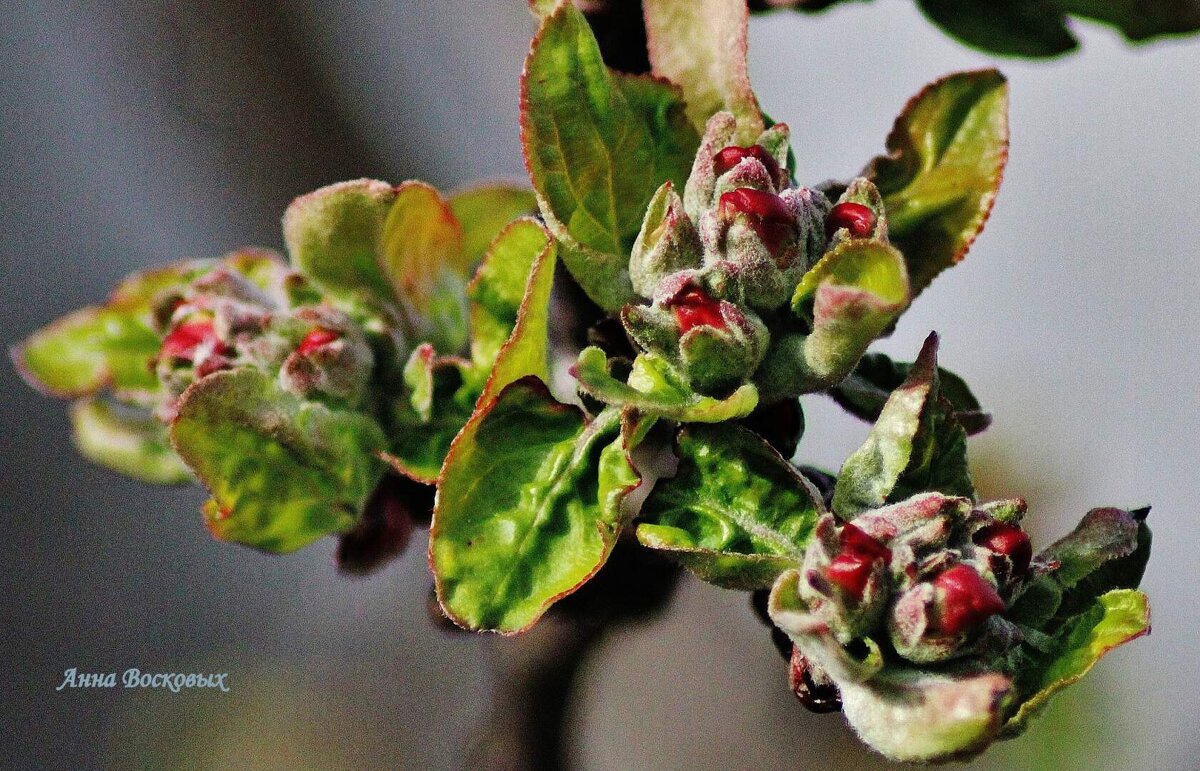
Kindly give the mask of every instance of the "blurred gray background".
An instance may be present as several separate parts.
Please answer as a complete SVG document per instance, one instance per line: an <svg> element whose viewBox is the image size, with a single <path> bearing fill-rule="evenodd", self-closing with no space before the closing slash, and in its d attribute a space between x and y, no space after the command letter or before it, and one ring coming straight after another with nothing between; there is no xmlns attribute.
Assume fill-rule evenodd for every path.
<svg viewBox="0 0 1200 771"><path fill-rule="evenodd" d="M1041 543L1066 531L1090 506L1152 504L1156 544L1145 586L1154 600L1154 635L1108 657L1086 682L1066 692L1026 737L994 747L972 769L1192 769L1200 767L1200 696L1195 675L1200 646L1195 495L1200 427L1196 231L1200 162L1200 38L1130 49L1105 29L1082 25L1083 53L1050 63L1001 62L1012 81L1013 158L990 225L963 265L935 281L881 349L911 359L930 328L943 332L943 361L968 379L997 420L970 448L983 496L1026 495ZM6 343L69 310L101 299L118 278L136 268L250 244L280 246L278 219L291 197L331 181L365 175L394 180L420 176L446 189L483 177L522 178L517 131L517 77L533 24L520 0L88 3L18 0L0 10L0 297ZM441 636L426 621L427 571L421 541L382 574L357 582L333 574L332 540L281 559L212 541L199 521L200 490L148 488L85 464L71 450L64 406L28 390L7 363L0 367L3 528L3 765L14 768L456 768L490 691L478 639ZM685 580L665 618L612 634L585 666L571 719L572 761L581 769L861 769L883 764L858 746L837 716L809 715L787 691L783 664L741 595ZM943 37L905 1L880 0L814 17L779 15L752 23L751 70L764 108L792 126L803 182L849 176L878 150L897 110L922 84L947 71L993 63ZM69 666L88 671L228 671L232 692L54 691ZM868 430L824 401L810 400L802 458L835 467Z"/></svg>

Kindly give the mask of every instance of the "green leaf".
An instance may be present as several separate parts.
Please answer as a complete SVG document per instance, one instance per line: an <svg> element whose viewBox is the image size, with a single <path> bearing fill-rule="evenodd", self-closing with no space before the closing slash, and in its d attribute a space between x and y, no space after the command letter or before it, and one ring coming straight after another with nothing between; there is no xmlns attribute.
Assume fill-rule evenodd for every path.
<svg viewBox="0 0 1200 771"><path fill-rule="evenodd" d="M649 57L654 73L680 86L683 90L688 118L699 133L703 132L709 117L719 111L730 111L738 122L737 142L747 146L755 141L764 129L763 116L750 83L747 64L748 10L743 3L732 3L725 0L643 0Z"/></svg>
<svg viewBox="0 0 1200 771"><path fill-rule="evenodd" d="M383 432L373 420L359 413L333 410L322 404L301 399L285 391L256 369L244 368L215 373L195 383L182 395L170 434L176 450L214 496L204 509L208 525L216 537L272 552L291 552L326 534L344 532L356 525L367 498L385 469L375 455L384 445Z"/></svg>
<svg viewBox="0 0 1200 771"><path fill-rule="evenodd" d="M899 252L882 240L848 239L840 242L803 276L793 298L793 310L804 319L811 318L811 331L776 335L755 378L765 401L823 390L839 382L849 374L873 340L883 333L909 303L908 282L904 261Z"/></svg>
<svg viewBox="0 0 1200 771"><path fill-rule="evenodd" d="M1143 593L1130 589L1118 589L1098 597L1088 610L1064 624L1056 635L1052 650L1044 655L1024 662L1018 680L1018 688L1022 697L1004 726L1004 735L1011 736L1020 733L1056 692L1076 682L1088 672L1102 656L1119 646L1150 632L1150 613L1148 599Z"/></svg>
<svg viewBox="0 0 1200 771"><path fill-rule="evenodd" d="M1069 15L1114 26L1129 40L1142 41L1161 36L1192 32L1200 28L1200 3L1195 0L1024 0L1018 2L996 3L985 0L918 0L918 4L927 17L949 34L966 44L997 54L1027 57L1051 57L1074 50L1079 43L1068 27Z"/></svg>
<svg viewBox="0 0 1200 771"><path fill-rule="evenodd" d="M644 546L663 551L704 580L728 588L753 589L770 587L779 574L802 563L805 548L822 509L818 495L791 464L752 432L738 426L725 424L712 426L694 425L681 429L678 439L679 469L673 478L659 481L642 508L636 535Z"/></svg>
<svg viewBox="0 0 1200 771"><path fill-rule="evenodd" d="M614 311L635 298L628 274L629 253L641 225L646 206L659 186L668 180L683 190L699 138L684 114L682 101L675 87L647 77L628 76L608 70L585 18L571 3L564 3L545 19L526 61L521 90L522 142L531 180L548 227L563 244L562 260L589 296L607 311Z"/></svg>
<svg viewBox="0 0 1200 771"><path fill-rule="evenodd" d="M511 382L527 375L535 375L544 380L549 380L548 358L550 297L557 254L556 245L547 230L533 219L523 218L512 223L499 234L467 291L470 307L472 360L476 371L492 378L491 389L494 394Z"/></svg>
<svg viewBox="0 0 1200 771"><path fill-rule="evenodd" d="M964 44L1002 55L1026 57L1051 57L1074 50L1078 42L1065 25L1066 20L1061 8L1061 0L1022 0L1000 3L975 0L918 0L917 5L927 17L944 31Z"/></svg>
<svg viewBox="0 0 1200 771"><path fill-rule="evenodd" d="M136 272L123 279L112 291L106 305L117 308L127 313L145 313L147 321L157 300L164 294L174 290L180 290L193 280L212 268L219 261L207 260L185 260L159 267ZM230 262L239 267L255 257L272 262L277 265L282 264L282 257L272 251L247 248L225 256L220 263Z"/></svg>
<svg viewBox="0 0 1200 771"><path fill-rule="evenodd" d="M1068 15L1096 21L1114 26L1131 41L1142 41L1157 37L1193 32L1200 28L1200 3L1195 0L1003 0L917 0L917 4L929 19L964 44L995 54L1026 57L1052 57L1074 50L1078 42L1070 31ZM750 0L751 12L766 11L785 6L808 12L818 12L848 0Z"/></svg>
<svg viewBox="0 0 1200 771"><path fill-rule="evenodd" d="M413 393L396 405L390 450L383 456L397 471L410 478L430 484L435 483L451 443L476 408L509 383L531 374L548 380L549 312L556 255L555 244L546 230L533 219L516 220L499 235L467 291L471 306L472 362L452 357L437 357L431 345L419 346L405 367L405 380Z"/></svg>
<svg viewBox="0 0 1200 771"><path fill-rule="evenodd" d="M411 479L428 484L436 483L441 467L455 437L470 417L480 393L476 377L469 363L456 357L438 357L432 346L427 344L414 351L404 369L405 381L411 391L407 397L396 401L389 432L388 450L380 456L398 472Z"/></svg>
<svg viewBox="0 0 1200 771"><path fill-rule="evenodd" d="M865 354L848 378L828 390L829 395L842 407L855 416L870 422L877 420L891 392L900 386L911 372L913 364L893 361L886 353ZM964 380L947 369L938 368L941 395L952 405L954 418L970 436L987 429L991 422L991 416L984 412Z"/></svg>
<svg viewBox="0 0 1200 771"><path fill-rule="evenodd" d="M513 382L473 416L455 442L443 468L430 536L430 559L442 608L458 625L513 634L528 628L558 599L574 591L606 562L624 522L620 502L639 481L626 459L619 435L619 412L608 409L589 425L576 408L556 402L539 379L531 377Z"/></svg>
<svg viewBox="0 0 1200 771"><path fill-rule="evenodd" d="M999 187L1008 156L1008 89L1004 77L994 69L951 74L926 87L905 106L887 140L888 155L877 157L863 174L873 180L884 196L890 239L905 255L914 298L944 269L961 261L986 222Z"/></svg>
<svg viewBox="0 0 1200 771"><path fill-rule="evenodd" d="M293 264L317 285L328 292L345 295L365 294L384 301L394 301L391 287L379 261L380 238L384 223L396 198L396 191L390 184L375 180L360 179L331 185L295 199L288 208L283 218L284 239Z"/></svg>
<svg viewBox="0 0 1200 771"><path fill-rule="evenodd" d="M891 394L865 443L846 460L838 476L831 508L844 519L850 519L859 513L924 492L939 492L947 495L975 498L967 461L965 432L954 420L949 403L941 395L936 359L938 340L936 334L930 334L904 383Z"/></svg>
<svg viewBox="0 0 1200 771"><path fill-rule="evenodd" d="M171 446L166 426L147 411L123 407L105 399L89 398L78 401L71 405L70 415L73 428L73 440L80 454L92 462L141 481L157 484L177 484L192 481L192 476Z"/></svg>
<svg viewBox="0 0 1200 771"><path fill-rule="evenodd" d="M448 204L434 188L424 182L408 181L396 188L394 201L383 224L380 234L379 260L385 276L391 284L394 295L404 303L418 339L430 341L441 353L456 354L467 342L467 312L465 298L465 284L469 265L464 252L463 230Z"/></svg>
<svg viewBox="0 0 1200 771"><path fill-rule="evenodd" d="M492 242L510 222L520 216L536 212L538 207L536 198L532 191L518 186L499 183L490 183L471 187L453 193L449 198L449 204L456 219L462 225L464 256L467 264L474 264L483 258Z"/></svg>
<svg viewBox="0 0 1200 771"><path fill-rule="evenodd" d="M158 382L153 370L153 363L161 344L160 336L150 325L148 314L138 307L130 313L119 307L93 306L72 313L37 331L10 353L20 372L32 386L54 396L73 397L88 395L108 386L122 392L150 392L158 390Z"/></svg>
<svg viewBox="0 0 1200 771"><path fill-rule="evenodd" d="M1129 512L1114 508L1101 508L1091 510L1071 533L1054 543L1038 555L1038 562L1056 566L1053 573L1057 581L1066 589L1074 586L1108 561L1129 556L1137 548L1139 524Z"/></svg>
<svg viewBox="0 0 1200 771"><path fill-rule="evenodd" d="M1131 512L1115 508L1098 508L1090 511L1073 531L1047 548L1037 556L1035 563L1040 573L1022 592L1008 614L1012 620L1045 633L1054 633L1064 621L1089 607L1099 596L1113 590L1137 588L1149 559L1152 540L1145 518L1147 511Z"/></svg>
<svg viewBox="0 0 1200 771"><path fill-rule="evenodd" d="M1054 0L1069 14L1111 25L1115 27L1131 41L1142 41L1161 36L1195 32L1200 29L1200 0L1107 0Z"/></svg>
<svg viewBox="0 0 1200 771"><path fill-rule="evenodd" d="M638 354L626 382L622 382L613 376L606 355L598 347L588 347L582 351L572 371L578 381L580 389L592 397L608 404L632 407L643 413L687 423L717 423L748 416L758 404L757 390L752 384L745 384L723 399L699 395L693 391L682 376L662 357L648 353Z"/></svg>

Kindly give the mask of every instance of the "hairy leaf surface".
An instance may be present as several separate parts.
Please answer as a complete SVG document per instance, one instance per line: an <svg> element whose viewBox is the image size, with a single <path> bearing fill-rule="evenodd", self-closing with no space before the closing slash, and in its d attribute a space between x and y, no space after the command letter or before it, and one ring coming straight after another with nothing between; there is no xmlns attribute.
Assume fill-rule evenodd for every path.
<svg viewBox="0 0 1200 771"><path fill-rule="evenodd" d="M474 415L456 440L443 468L430 537L430 559L441 604L449 617L467 628L514 633L528 628L559 598L574 591L605 563L623 523L621 500L639 482L621 447L619 412L608 409L589 425L576 408L556 402L541 382L531 376L508 385L493 401Z"/></svg>
<svg viewBox="0 0 1200 771"><path fill-rule="evenodd" d="M659 80L611 72L603 63L598 46L582 14L570 3L564 3L546 18L526 60L521 89L522 139L527 166L543 213L554 235L563 242L563 262L591 298L611 312L634 298L628 272L629 253L641 225L646 206L657 188L668 179L683 190L699 138L685 116L679 90Z"/></svg>
<svg viewBox="0 0 1200 771"><path fill-rule="evenodd" d="M962 260L987 220L999 187L1008 156L1008 90L1005 78L994 69L952 74L927 86L906 105L887 140L887 155L877 157L863 173L874 181L884 197L891 241L904 253L914 298L925 288L939 272Z"/></svg>
<svg viewBox="0 0 1200 771"><path fill-rule="evenodd" d="M180 455L214 496L204 507L208 526L216 537L272 552L292 552L325 535L350 529L358 521L362 508L385 468L374 455L385 446L381 428L362 413L334 410L318 402L305 401L285 391L256 369L244 368L215 373L195 383L182 395L171 431L172 442Z"/></svg>
<svg viewBox="0 0 1200 771"><path fill-rule="evenodd" d="M749 589L768 588L783 570L800 566L810 535L823 508L816 493L793 466L755 434L739 426L724 424L711 426L695 425L681 429L678 439L679 467L675 477L659 481L643 506L636 537L645 546L663 551L704 580L728 588Z"/></svg>

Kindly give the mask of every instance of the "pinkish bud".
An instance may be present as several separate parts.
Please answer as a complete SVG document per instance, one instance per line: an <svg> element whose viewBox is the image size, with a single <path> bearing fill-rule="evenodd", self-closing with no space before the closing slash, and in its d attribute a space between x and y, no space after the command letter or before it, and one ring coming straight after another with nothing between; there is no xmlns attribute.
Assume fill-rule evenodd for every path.
<svg viewBox="0 0 1200 771"><path fill-rule="evenodd" d="M994 587L969 565L959 563L939 574L932 582L940 597L938 618L936 624L938 630L947 635L956 636L972 629L990 617L1005 610L1005 605Z"/></svg>
<svg viewBox="0 0 1200 771"><path fill-rule="evenodd" d="M851 202L842 202L833 207L826 219L826 230L827 236L832 237L838 230L843 228L847 229L852 237L857 238L867 237L871 234L876 220L875 215L871 208L862 204Z"/></svg>
<svg viewBox="0 0 1200 771"><path fill-rule="evenodd" d="M746 158L755 158L766 168L772 179L778 181L781 177L781 170L777 161L761 145L754 145L750 147L728 146L719 151L714 157L714 173L719 176L729 171Z"/></svg>
<svg viewBox="0 0 1200 771"><path fill-rule="evenodd" d="M341 334L324 328L317 328L310 331L303 339L296 350L302 355L307 355L322 347L339 339Z"/></svg>
<svg viewBox="0 0 1200 771"><path fill-rule="evenodd" d="M997 554L1007 556L1012 563L1012 576L1024 575L1028 570L1032 557L1032 547L1028 535L1016 525L1002 522L996 522L977 531L973 537L974 543Z"/></svg>
<svg viewBox="0 0 1200 771"><path fill-rule="evenodd" d="M826 570L826 576L856 600L861 600L866 584L877 561L888 562L891 558L891 550L852 524L847 524L842 528L839 538L841 552L832 559Z"/></svg>
<svg viewBox="0 0 1200 771"><path fill-rule="evenodd" d="M706 326L722 329L726 329L726 323L720 312L720 303L698 287L688 289L669 301L668 306L672 308L680 333L682 334L697 326Z"/></svg>
<svg viewBox="0 0 1200 771"><path fill-rule="evenodd" d="M228 347L216 339L216 334L213 323L210 319L183 322L175 328L165 337L160 350L160 357L191 362L200 347L211 344L215 355L224 355L230 352Z"/></svg>
<svg viewBox="0 0 1200 771"><path fill-rule="evenodd" d="M719 210L727 216L737 213L744 215L751 227L767 247L772 254L777 254L785 239L796 232L797 222L792 212L781 198L773 193L758 190L751 188L739 188L720 195Z"/></svg>

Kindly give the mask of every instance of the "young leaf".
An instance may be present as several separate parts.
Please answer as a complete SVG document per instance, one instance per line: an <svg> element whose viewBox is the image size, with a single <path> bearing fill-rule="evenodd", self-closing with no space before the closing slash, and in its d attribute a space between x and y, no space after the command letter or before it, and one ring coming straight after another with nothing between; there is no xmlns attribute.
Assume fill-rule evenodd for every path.
<svg viewBox="0 0 1200 771"><path fill-rule="evenodd" d="M775 336L755 379L766 401L822 390L835 384L847 376L869 346L908 305L909 287L903 257L883 240L847 239L838 244L804 275L793 296L793 310L800 315L807 315L811 304L812 327L809 333L792 332Z"/></svg>
<svg viewBox="0 0 1200 771"><path fill-rule="evenodd" d="M473 265L484 257L491 243L508 224L519 216L535 213L538 207L536 198L532 191L518 186L501 183L490 183L465 188L450 195L449 200L451 210L463 229L464 257L467 265Z"/></svg>
<svg viewBox="0 0 1200 771"><path fill-rule="evenodd" d="M415 481L434 485L453 440L471 415L480 392L470 363L456 357L438 357L432 346L427 344L414 351L404 369L404 376L411 393L396 402L389 431L390 439L387 451L381 455L397 472Z"/></svg>
<svg viewBox="0 0 1200 771"><path fill-rule="evenodd" d="M865 443L846 460L839 474L833 500L833 510L844 519L921 492L938 492L952 496L975 497L966 456L966 432L954 421L950 406L940 395L936 357L938 338L931 332L904 383L892 393Z"/></svg>
<svg viewBox="0 0 1200 771"><path fill-rule="evenodd" d="M120 306L93 306L72 313L37 331L11 352L15 364L29 384L46 393L61 397L84 396L110 386L119 391L144 392L157 390L158 382L153 370L153 362L161 343L159 335L150 325L148 315L139 307L130 312Z"/></svg>
<svg viewBox="0 0 1200 771"><path fill-rule="evenodd" d="M670 179L681 190L689 172L699 137L687 121L678 91L664 82L612 72L603 63L599 48L582 14L568 1L547 17L532 45L522 77L521 100L522 141L527 165L546 222L563 245L562 261L592 299L610 312L635 299L628 273L629 252L638 233L647 204L659 185Z"/></svg>
<svg viewBox="0 0 1200 771"><path fill-rule="evenodd" d="M543 227L530 218L515 221L498 236L467 291L472 331L472 362L452 357L437 357L432 346L419 346L406 365L405 378L413 394L396 404L392 444L385 458L401 475L433 485L452 442L475 409L510 382L530 374L548 379L548 317L556 255L555 243Z"/></svg>
<svg viewBox="0 0 1200 771"><path fill-rule="evenodd" d="M1052 651L1034 660L1026 660L1019 675L1018 686L1022 697L1012 710L1004 728L1005 735L1012 736L1020 733L1056 692L1081 679L1102 656L1114 648L1150 632L1150 613L1148 599L1143 593L1130 589L1118 589L1098 597L1088 610L1064 624L1056 634Z"/></svg>
<svg viewBox="0 0 1200 771"><path fill-rule="evenodd" d="M510 383L527 375L534 375L544 380L550 379L548 359L550 298L557 255L556 245L547 230L533 219L524 218L511 223L495 240L486 259L467 290L472 332L471 351L475 372L488 378L488 392L494 394Z"/></svg>
<svg viewBox="0 0 1200 771"><path fill-rule="evenodd" d="M604 403L634 408L643 413L687 423L717 423L748 416L758 404L757 390L752 384L745 384L723 399L699 395L693 391L680 374L663 357L648 353L638 354L626 383L612 376L606 355L598 347L588 347L582 351L572 371L582 391Z"/></svg>
<svg viewBox="0 0 1200 771"><path fill-rule="evenodd" d="M556 402L539 379L530 376L510 384L473 416L455 441L443 467L430 535L430 563L434 571L439 600L449 618L470 629L515 633L530 627L556 600L574 591L605 563L623 523L621 500L639 482L621 446L619 412L608 409L589 425L576 408Z"/></svg>
<svg viewBox="0 0 1200 771"><path fill-rule="evenodd" d="M387 183L375 180L361 179L331 185L297 198L290 204L283 217L284 239L293 264L323 290L337 294L366 294L380 300L393 301L392 289L379 261L379 243L383 225L396 198L395 189Z"/></svg>
<svg viewBox="0 0 1200 771"><path fill-rule="evenodd" d="M1045 633L1054 634L1064 621L1091 606L1099 596L1113 590L1137 588L1150 556L1151 533L1145 521L1146 510L1131 512L1115 508L1092 509L1071 533L1057 541L1038 555L1035 562L1040 574L1023 590L1008 614L1014 621Z"/></svg>
<svg viewBox="0 0 1200 771"><path fill-rule="evenodd" d="M710 116L723 109L733 113L738 123L737 142L743 145L752 144L764 129L763 117L749 80L747 63L748 11L743 3L724 0L643 0L650 61L655 74L681 86L686 102L687 115L698 132L702 132Z"/></svg>
<svg viewBox="0 0 1200 771"><path fill-rule="evenodd" d="M122 407L107 400L96 398L87 398L75 402L70 409L74 443L81 455L97 464L142 481L157 484L177 484L191 481L192 476L171 446L166 427L152 415L145 411Z"/></svg>
<svg viewBox="0 0 1200 771"><path fill-rule="evenodd" d="M846 682L841 688L843 712L860 739L890 760L898 762L935 762L952 758L968 757L984 749L995 737L1001 721L1002 707L1011 696L1011 682L999 673L988 672L953 675L904 669L889 672L866 683Z"/></svg>
<svg viewBox="0 0 1200 771"><path fill-rule="evenodd" d="M871 422L877 420L892 391L899 387L911 372L913 364L893 361L886 353L865 354L854 370L846 379L828 390L828 394L843 408L858 418ZM970 436L987 429L991 422L991 415L982 411L981 406L963 379L950 371L939 367L940 394L952 405L954 418Z"/></svg>
<svg viewBox="0 0 1200 771"><path fill-rule="evenodd" d="M382 430L373 420L359 413L334 410L320 403L303 400L283 390L255 368L243 368L214 373L196 382L185 392L178 405L178 416L170 428L174 447L214 496L203 508L210 530L218 538L277 553L294 551L327 534L352 529L385 467L374 455L385 445Z"/></svg>
<svg viewBox="0 0 1200 771"><path fill-rule="evenodd" d="M729 588L746 589L768 588L784 570L800 566L808 539L823 508L817 493L790 463L757 436L742 427L727 424L714 426L694 425L681 429L678 438L679 469L673 478L659 481L643 506L637 530L638 540L645 546L665 552L705 581Z"/></svg>
<svg viewBox="0 0 1200 771"><path fill-rule="evenodd" d="M464 289L469 264L464 252L463 230L448 204L434 188L423 182L409 181L396 188L394 200L380 232L379 259L385 276L391 284L393 292L410 310L418 339L431 341L440 352L452 354L460 350L467 341L467 325Z"/></svg>
<svg viewBox="0 0 1200 771"><path fill-rule="evenodd" d="M877 157L864 172L883 192L891 241L904 253L914 298L923 290L939 272L962 260L989 216L1002 177L1008 154L1008 93L1006 79L994 69L952 74L927 86L906 105L887 140L888 155Z"/></svg>

